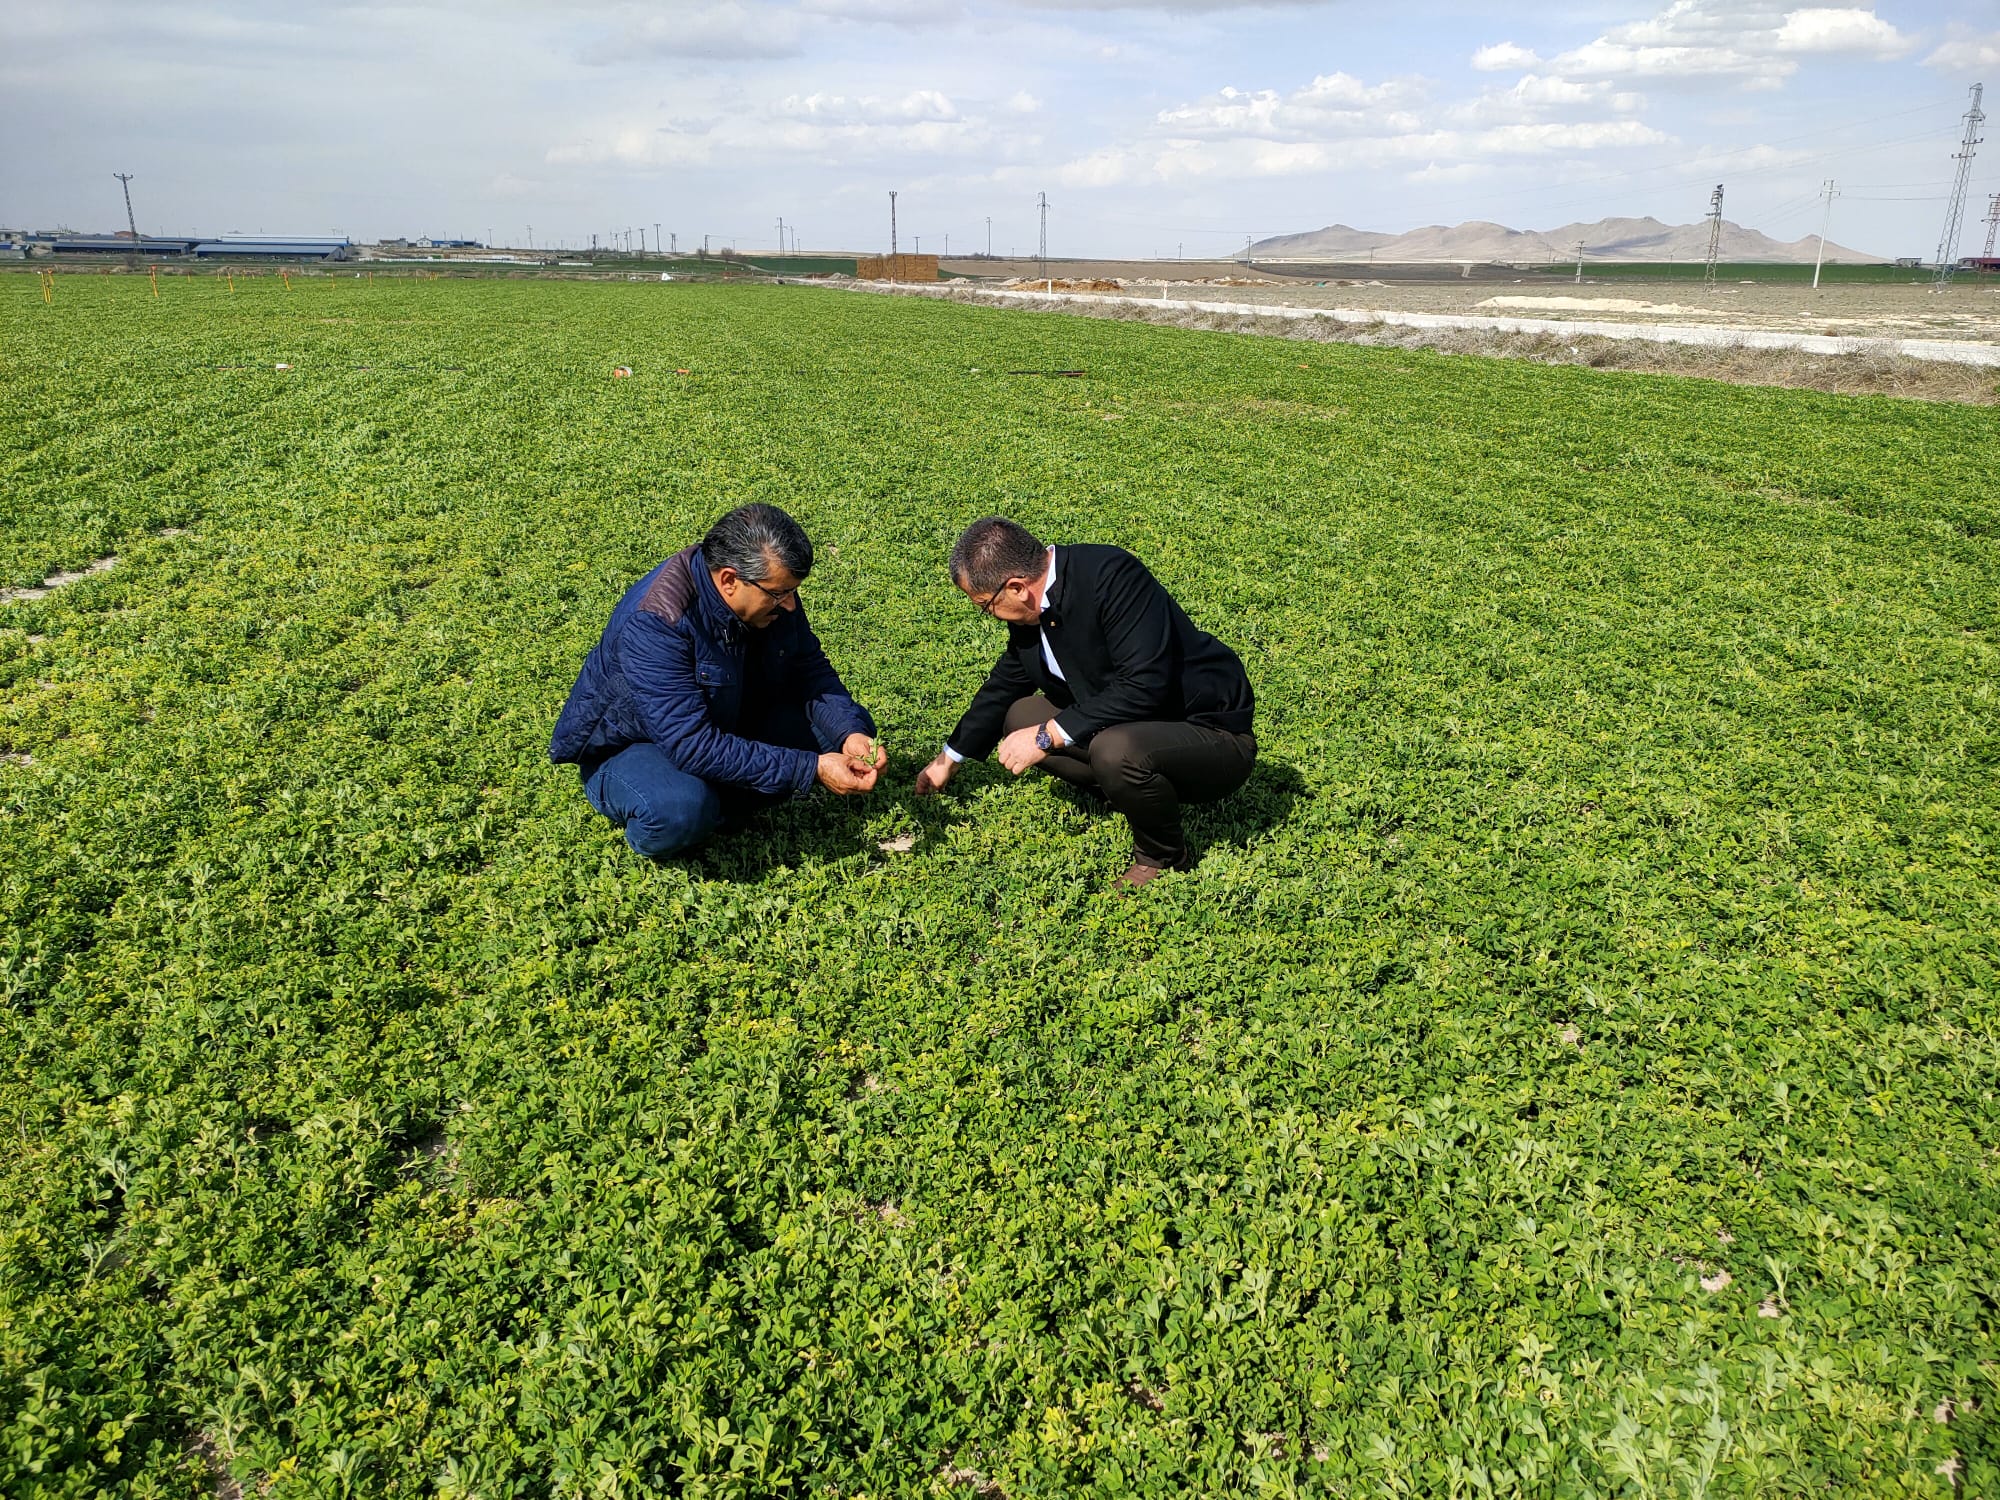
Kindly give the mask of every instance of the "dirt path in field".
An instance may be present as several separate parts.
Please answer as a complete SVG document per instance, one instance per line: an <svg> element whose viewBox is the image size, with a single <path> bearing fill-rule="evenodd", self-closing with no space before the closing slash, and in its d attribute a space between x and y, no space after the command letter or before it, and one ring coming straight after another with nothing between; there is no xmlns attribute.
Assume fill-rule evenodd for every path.
<svg viewBox="0 0 2000 1500"><path fill-rule="evenodd" d="M860 282L815 283L884 295L906 295L1156 323L1193 329L1254 333L1317 341L1351 342L1719 379L1731 382L1988 404L2000 403L2000 342L1953 339L1860 338L1713 323L1674 323L1418 312L1384 309L1101 293L1041 293L947 284L918 286Z"/></svg>
<svg viewBox="0 0 2000 1500"><path fill-rule="evenodd" d="M1669 323L1600 319L1548 318L1504 314L1429 313L1368 306L1302 306L1295 303L1175 298L1163 294L1172 288L1163 283L1161 297L1141 296L1128 292L1047 292L998 288L950 287L952 297L1031 304L1051 302L1133 307L1140 310L1310 321L1321 320L1352 326L1379 326L1570 338L1634 339L1710 347L1794 351L1825 355L1871 354L2000 368L2000 344L1961 338L1859 337L1705 322ZM1617 298L1601 311L1635 311L1714 316L1713 310ZM1552 302L1564 310L1590 304L1587 299L1507 297L1486 299L1487 303L1542 305ZM930 288L898 286L897 291L928 292Z"/></svg>

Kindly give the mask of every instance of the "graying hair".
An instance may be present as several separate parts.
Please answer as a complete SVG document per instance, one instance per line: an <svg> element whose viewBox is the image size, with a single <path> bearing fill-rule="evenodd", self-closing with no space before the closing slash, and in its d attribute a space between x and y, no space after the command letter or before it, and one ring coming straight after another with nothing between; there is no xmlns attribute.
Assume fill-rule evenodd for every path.
<svg viewBox="0 0 2000 1500"><path fill-rule="evenodd" d="M814 548L804 529L785 511L768 503L750 503L735 508L715 521L700 544L703 560L712 571L730 568L747 581L760 582L771 576L775 567L789 572L798 580L806 579L814 563Z"/></svg>
<svg viewBox="0 0 2000 1500"><path fill-rule="evenodd" d="M1008 579L1017 577L1038 578L1046 569L1045 545L1023 526L1005 517L989 516L974 522L960 536L950 554L950 571L955 581L977 594L995 594Z"/></svg>

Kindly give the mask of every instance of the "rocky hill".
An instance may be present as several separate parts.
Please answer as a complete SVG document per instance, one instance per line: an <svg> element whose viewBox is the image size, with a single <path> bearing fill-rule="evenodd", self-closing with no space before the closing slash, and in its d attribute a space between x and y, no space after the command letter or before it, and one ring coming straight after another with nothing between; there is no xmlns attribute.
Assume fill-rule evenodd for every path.
<svg viewBox="0 0 2000 1500"><path fill-rule="evenodd" d="M1545 231L1524 231L1485 221L1468 221L1455 226L1427 226L1396 235L1360 230L1339 223L1316 231L1271 237L1250 246L1251 258L1354 260L1374 259L1385 262L1459 261L1534 264L1575 260L1577 242L1583 242L1585 262L1660 262L1705 259L1708 235L1707 221L1675 226L1650 217L1602 219L1591 223L1573 223ZM1724 219L1719 258L1731 262L1811 263L1817 249L1816 235L1785 243ZM1888 259L1827 242L1827 262L1872 263Z"/></svg>

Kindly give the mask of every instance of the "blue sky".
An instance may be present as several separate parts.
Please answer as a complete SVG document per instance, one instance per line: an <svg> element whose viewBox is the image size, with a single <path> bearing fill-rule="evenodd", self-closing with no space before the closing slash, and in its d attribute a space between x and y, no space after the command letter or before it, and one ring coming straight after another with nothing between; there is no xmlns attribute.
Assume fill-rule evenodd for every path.
<svg viewBox="0 0 2000 1500"><path fill-rule="evenodd" d="M1969 86L1989 77L2000 96L2000 5L1991 0L1808 6L1738 0L1654 0L1517 7L1429 2L1233 4L1226 0L698 0L677 4L433 0L278 7L241 0L68 0L0 16L0 81L13 107L0 183L0 223L115 228L123 216L113 171L131 171L142 230L465 235L550 244L657 222L689 244L775 249L781 216L805 248L887 248L887 191L897 189L904 249L983 249L989 216L994 250L1033 250L1036 193L1048 192L1052 254L1222 254L1260 236L1340 223L1387 231L1480 218L1534 230L1616 214L1697 220L1714 181L1726 182L1728 217L1788 240L1817 230L1821 180L1837 181L1831 238L1871 252L1928 255L1936 248ZM1963 242L1983 242L1986 193L2000 191L2000 129L1977 164Z"/></svg>

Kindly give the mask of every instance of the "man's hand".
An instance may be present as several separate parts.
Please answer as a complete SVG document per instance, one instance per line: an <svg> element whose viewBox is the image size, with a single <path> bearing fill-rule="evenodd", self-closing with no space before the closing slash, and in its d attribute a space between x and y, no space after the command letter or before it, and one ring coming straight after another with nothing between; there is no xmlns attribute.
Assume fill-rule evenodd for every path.
<svg viewBox="0 0 2000 1500"><path fill-rule="evenodd" d="M869 768L878 772L887 765L887 750L879 740L857 732L848 736L843 744L842 751L856 766L857 770Z"/></svg>
<svg viewBox="0 0 2000 1500"><path fill-rule="evenodd" d="M864 793L873 789L879 774L878 768L855 761L847 751L822 753L818 758L817 781L837 795Z"/></svg>
<svg viewBox="0 0 2000 1500"><path fill-rule="evenodd" d="M917 774L914 793L920 797L929 795L942 789L951 778L959 764L949 756L941 752Z"/></svg>
<svg viewBox="0 0 2000 1500"><path fill-rule="evenodd" d="M1029 725L1008 735L998 746L997 759L1011 773L1018 776L1044 759L1047 754L1035 743L1042 725Z"/></svg>

